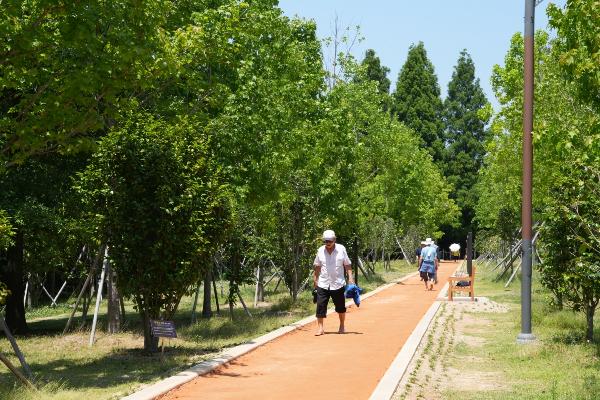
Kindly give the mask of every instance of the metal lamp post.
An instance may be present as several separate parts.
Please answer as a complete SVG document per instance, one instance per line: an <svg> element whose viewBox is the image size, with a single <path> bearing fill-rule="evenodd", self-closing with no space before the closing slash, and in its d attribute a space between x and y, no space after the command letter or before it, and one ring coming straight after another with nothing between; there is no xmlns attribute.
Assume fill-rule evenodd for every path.
<svg viewBox="0 0 600 400"><path fill-rule="evenodd" d="M534 86L534 34L535 6L539 4L542 0L525 0L524 39L524 98L523 121L523 165L522 188L522 261L521 271L522 275L521 284L521 332L517 338L517 343L529 343L535 340L531 327L531 289L532 267L532 188L533 166L533 147L532 143L533 121Z"/></svg>

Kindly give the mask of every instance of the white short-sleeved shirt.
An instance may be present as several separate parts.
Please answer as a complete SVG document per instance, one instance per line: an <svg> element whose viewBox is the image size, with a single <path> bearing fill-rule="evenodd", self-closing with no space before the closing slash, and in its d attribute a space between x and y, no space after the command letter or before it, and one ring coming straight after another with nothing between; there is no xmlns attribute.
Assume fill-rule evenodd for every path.
<svg viewBox="0 0 600 400"><path fill-rule="evenodd" d="M349 258L345 246L336 243L331 255L326 249L325 245L321 246L318 251L314 261L314 266L320 266L321 269L317 284L320 287L324 289L336 290L341 288L346 284L344 274L344 266L348 266L352 264Z"/></svg>

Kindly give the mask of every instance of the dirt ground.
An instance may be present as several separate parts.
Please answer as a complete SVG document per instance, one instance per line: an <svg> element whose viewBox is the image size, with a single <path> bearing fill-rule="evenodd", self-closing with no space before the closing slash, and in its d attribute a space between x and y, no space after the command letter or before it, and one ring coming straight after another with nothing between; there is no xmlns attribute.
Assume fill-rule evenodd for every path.
<svg viewBox="0 0 600 400"><path fill-rule="evenodd" d="M411 400L422 399L435 400L444 399L442 392L448 390L456 392L467 390L499 390L502 386L502 379L498 374L485 372L471 372L467 375L449 366L449 355L454 346L460 343L465 343L471 346L485 346L485 339L465 334L465 326L471 330L478 326L485 327L488 323L487 319L473 314L481 312L507 312L506 307L482 297L475 302L465 301L444 302L436 315L415 354L393 397L394 400ZM464 362L470 361L465 357Z"/></svg>
<svg viewBox="0 0 600 400"><path fill-rule="evenodd" d="M439 272L439 283L433 291L427 291L417 275L378 293L362 302L360 308L350 307L346 317L346 334L337 334L338 320L336 313L329 315L325 322L326 335L314 337L315 325L310 324L281 337L221 367L209 374L199 377L162 397L162 399L273 399L302 398L306 397L334 399L367 399L418 323L439 294L439 290L456 267L456 263L442 263Z"/></svg>

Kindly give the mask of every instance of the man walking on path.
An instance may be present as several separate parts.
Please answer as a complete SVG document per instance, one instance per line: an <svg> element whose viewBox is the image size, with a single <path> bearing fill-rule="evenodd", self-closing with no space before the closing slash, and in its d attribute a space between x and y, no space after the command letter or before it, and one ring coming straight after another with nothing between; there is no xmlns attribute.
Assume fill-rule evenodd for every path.
<svg viewBox="0 0 600 400"><path fill-rule="evenodd" d="M316 308L317 328L316 336L324 335L323 320L326 316L329 299L331 297L335 306L335 310L338 314L340 323L338 333L345 333L345 327L344 325L346 308L345 304L344 291L346 283L344 273L345 270L348 274L348 279L350 284L354 284L354 280L351 268L351 262L344 246L336 243L336 237L333 230L326 230L323 234L324 245L318 249L314 262L314 277L313 281L316 292L316 296L317 304Z"/></svg>
<svg viewBox="0 0 600 400"><path fill-rule="evenodd" d="M433 279L439 265L439 259L437 255L437 250L433 246L433 242L431 238L427 238L425 242L425 246L422 250L419 259L419 269L420 275L424 282L426 290L433 290L433 286L434 284Z"/></svg>

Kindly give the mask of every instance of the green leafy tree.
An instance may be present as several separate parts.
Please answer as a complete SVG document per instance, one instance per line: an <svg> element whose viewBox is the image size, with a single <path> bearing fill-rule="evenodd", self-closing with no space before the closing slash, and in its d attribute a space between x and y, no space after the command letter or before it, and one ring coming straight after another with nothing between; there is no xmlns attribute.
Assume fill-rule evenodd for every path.
<svg viewBox="0 0 600 400"><path fill-rule="evenodd" d="M600 29L599 6L596 0L568 0L564 10L553 4L548 5L548 12L550 24L557 32L557 38L555 44L559 52L559 62L563 69L563 76L576 84L578 95L583 101L592 103L596 110L600 109L600 62L599 58L600 50L600 38L597 33Z"/></svg>
<svg viewBox="0 0 600 400"><path fill-rule="evenodd" d="M464 49L461 53L448 86L448 95L444 102L444 116L446 149L444 155L444 174L454 188L452 195L462 212L460 228L446 230L445 240L448 244L453 242L464 243L468 232L477 230L473 227L474 209L477 202L477 192L474 187L478 177L478 173L483 165L483 160L488 131L486 126L491 115L491 108L479 84L479 79L475 77L475 66L469 54Z"/></svg>
<svg viewBox="0 0 600 400"><path fill-rule="evenodd" d="M564 177L553 186L554 199L545 208L545 224L541 231L545 238L547 258L540 267L543 283L556 293L557 298L568 303L574 310L585 312L587 325L586 340L594 341L594 317L600 298L600 222L600 191L597 186L600 181L600 162L594 165L577 163L561 169Z"/></svg>
<svg viewBox="0 0 600 400"><path fill-rule="evenodd" d="M242 284L247 271L241 270L237 261L251 255L246 266L255 265L263 258L270 258L284 271L289 291L295 298L308 264L307 241L312 241L314 230L307 228L314 223L312 191L313 183L311 160L316 134L313 123L319 118L320 95L323 91L324 77L319 43L314 23L284 18L280 10L271 6L245 5L233 2L196 19L205 29L185 31L187 37L202 41L213 38L222 38L213 45L200 45L193 50L199 53L189 58L190 67L196 65L208 48L219 57L232 58L219 69L221 75L232 64L231 72L224 75L217 93L229 93L224 99L221 110L209 123L207 127L213 137L216 156L234 190L236 215L235 226L226 246L230 282L233 286ZM229 300L235 301L235 290Z"/></svg>
<svg viewBox="0 0 600 400"><path fill-rule="evenodd" d="M77 187L90 213L98 241L109 245L109 254L119 278L119 288L123 295L132 297L144 323L144 347L146 351L156 351L157 340L150 335L149 319L172 318L182 296L188 292L192 283L199 282L207 265L201 260L209 259L226 230L229 210L227 193L220 180L218 171L210 157L208 139L202 137L194 123L183 120L170 124L155 120L145 114L133 117L123 128L112 132L100 141L98 150L86 170L82 173Z"/></svg>
<svg viewBox="0 0 600 400"><path fill-rule="evenodd" d="M512 38L503 66L495 65L491 79L493 89L501 107L491 123L488 139L485 145L485 153L477 184L476 221L479 229L486 229L500 235L505 228L498 224L500 214L511 215L515 218L514 224L519 225L521 205L522 155L523 63L523 39L521 34L517 33ZM549 117L551 113L555 114L554 120L564 119L563 126L569 118L563 118L566 114L560 116L555 111L566 98L556 88L564 84L556 79L556 72L552 73L553 60L549 59L547 33L538 31L535 37L535 66L536 114L534 132L535 149L534 154L534 184L536 194L533 199L535 218L539 220L539 211L546 198L548 185L555 173L549 165L558 160L551 150L557 143L551 144L550 138L558 138L554 128L547 130L549 126L541 121L548 119L539 117L541 113ZM548 79L541 80L542 76Z"/></svg>
<svg viewBox="0 0 600 400"><path fill-rule="evenodd" d="M426 150L419 148L419 141L411 130L394 120L390 120L378 101L379 95L374 81L356 79L356 75L365 72L348 59L342 63L350 78L340 82L328 95L326 105L327 113L318 128L320 134L315 163L320 169L321 181L318 186L322 189L319 198L322 212L335 222L339 232L348 242L353 243L356 236L367 244L373 230L373 221L387 221L391 219L399 234L415 223L421 223L433 232L439 229L440 224L451 223L455 220L457 210L454 202L448 199L450 189ZM334 148L337 157L327 157Z"/></svg>
<svg viewBox="0 0 600 400"><path fill-rule="evenodd" d="M426 148L436 162L442 160L444 145L442 138L443 130L441 115L443 107L440 95L440 89L433 65L428 58L423 42L420 42L416 45L411 45L408 52L407 60L399 73L393 97L393 113L397 116L398 120L416 132L421 140L421 146Z"/></svg>

